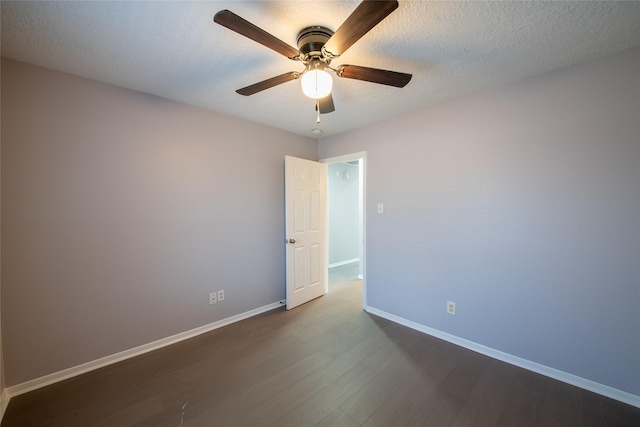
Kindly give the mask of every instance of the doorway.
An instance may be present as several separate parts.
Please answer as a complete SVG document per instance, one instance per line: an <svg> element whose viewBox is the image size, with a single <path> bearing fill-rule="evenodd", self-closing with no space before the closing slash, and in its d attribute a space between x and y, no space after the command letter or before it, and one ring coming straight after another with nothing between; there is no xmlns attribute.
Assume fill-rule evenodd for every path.
<svg viewBox="0 0 640 427"><path fill-rule="evenodd" d="M362 281L362 306L366 308L366 278L365 221L365 172L366 152L352 154L319 160L328 165L327 184L328 194L328 243L327 248L328 270L327 293L330 286L357 281Z"/></svg>

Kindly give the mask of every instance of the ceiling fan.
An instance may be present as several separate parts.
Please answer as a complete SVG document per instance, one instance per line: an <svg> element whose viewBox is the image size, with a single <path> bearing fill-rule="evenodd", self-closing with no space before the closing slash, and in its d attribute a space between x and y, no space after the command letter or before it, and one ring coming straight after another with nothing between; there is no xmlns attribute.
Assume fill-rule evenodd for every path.
<svg viewBox="0 0 640 427"><path fill-rule="evenodd" d="M331 61L342 55L345 51L398 7L398 1L364 0L335 32L323 26L312 26L302 29L297 36L298 49L293 47L228 10L221 10L214 15L215 22L265 46L283 55L292 60L301 62L306 68L301 72L293 71L282 74L237 90L238 94L248 96L292 80L301 79L303 92L310 97L316 99L316 109L319 114L329 113L335 110L332 94L332 79L327 70L333 71L338 77L372 82L402 88L413 78L411 74L346 64L334 68L330 66Z"/></svg>

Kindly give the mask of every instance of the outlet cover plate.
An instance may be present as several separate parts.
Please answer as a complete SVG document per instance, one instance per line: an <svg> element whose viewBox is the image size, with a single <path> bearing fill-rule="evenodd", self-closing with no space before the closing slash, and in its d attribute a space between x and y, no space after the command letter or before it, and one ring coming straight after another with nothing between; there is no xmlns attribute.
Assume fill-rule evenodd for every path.
<svg viewBox="0 0 640 427"><path fill-rule="evenodd" d="M447 313L453 315L457 314L456 313L456 303L451 301L447 301Z"/></svg>

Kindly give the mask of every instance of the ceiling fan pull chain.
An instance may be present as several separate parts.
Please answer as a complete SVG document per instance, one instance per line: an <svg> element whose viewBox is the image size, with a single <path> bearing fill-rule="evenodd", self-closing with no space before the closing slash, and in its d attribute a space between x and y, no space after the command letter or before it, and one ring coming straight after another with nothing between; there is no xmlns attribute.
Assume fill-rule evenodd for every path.
<svg viewBox="0 0 640 427"><path fill-rule="evenodd" d="M319 98L316 99L316 104L317 118L316 123L320 123L320 113Z"/></svg>

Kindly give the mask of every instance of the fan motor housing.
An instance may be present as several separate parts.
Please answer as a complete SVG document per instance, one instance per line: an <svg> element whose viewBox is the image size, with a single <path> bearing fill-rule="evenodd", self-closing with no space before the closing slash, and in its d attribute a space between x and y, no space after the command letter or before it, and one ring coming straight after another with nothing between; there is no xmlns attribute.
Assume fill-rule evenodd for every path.
<svg viewBox="0 0 640 427"><path fill-rule="evenodd" d="M325 27L319 26L311 26L305 28L299 32L297 39L297 44L301 55L309 57L321 57L322 55L321 49L327 41L333 35L333 31Z"/></svg>

